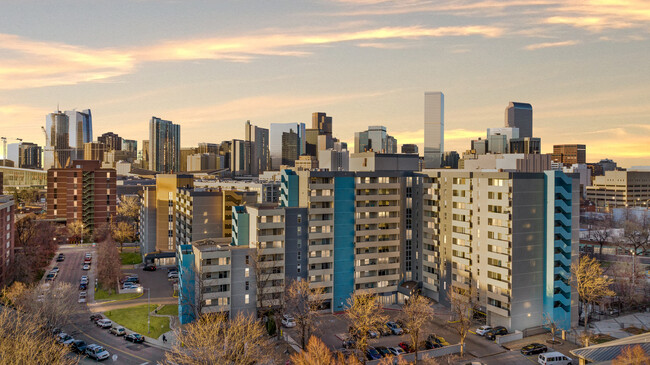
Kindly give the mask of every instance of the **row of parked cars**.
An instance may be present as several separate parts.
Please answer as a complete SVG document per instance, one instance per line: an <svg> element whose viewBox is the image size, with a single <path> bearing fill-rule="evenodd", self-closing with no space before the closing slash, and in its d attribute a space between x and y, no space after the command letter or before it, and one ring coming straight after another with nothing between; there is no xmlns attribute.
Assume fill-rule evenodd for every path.
<svg viewBox="0 0 650 365"><path fill-rule="evenodd" d="M546 345L538 343L532 343L522 347L520 351L524 356L538 355L538 363L545 365L567 365L572 364L572 359L559 352L548 352L549 350ZM502 326L493 327L485 325L478 328L475 331L477 335L484 336L486 339L493 340L499 335L504 335L508 334L508 330Z"/></svg>
<svg viewBox="0 0 650 365"><path fill-rule="evenodd" d="M400 342L398 346L392 347L379 346L375 347L369 347L366 352L365 355L368 360L378 360L384 357L398 356L407 353L415 352L415 348L411 342ZM430 334L425 341L421 341L418 345L418 350L428 350L448 346L449 344L443 337Z"/></svg>
<svg viewBox="0 0 650 365"><path fill-rule="evenodd" d="M110 333L116 336L124 336L124 340L136 343L144 343L144 336L137 333L126 334L126 329L121 326L117 326L109 319L104 318L101 314L92 314L89 319L99 327L105 329L109 329L109 333Z"/></svg>
<svg viewBox="0 0 650 365"><path fill-rule="evenodd" d="M87 344L85 341L76 339L64 332L60 332L56 334L56 341L61 344L68 346L72 352L86 356L97 361L108 359L110 357L110 353L105 349L101 346L96 344Z"/></svg>

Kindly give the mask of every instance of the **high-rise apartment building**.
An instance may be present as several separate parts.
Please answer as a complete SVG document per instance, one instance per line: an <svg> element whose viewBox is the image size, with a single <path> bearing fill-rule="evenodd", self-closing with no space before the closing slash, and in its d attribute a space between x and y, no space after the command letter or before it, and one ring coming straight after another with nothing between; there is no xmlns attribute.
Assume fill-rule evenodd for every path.
<svg viewBox="0 0 650 365"><path fill-rule="evenodd" d="M292 132L297 134L297 151L295 152L295 156L299 156L306 153L306 131L304 123L271 123L270 128L270 138L269 142L270 148L271 162L273 170L279 170L281 165L283 165L283 152L287 149L283 149L283 134ZM296 157L292 161L295 161Z"/></svg>
<svg viewBox="0 0 650 365"><path fill-rule="evenodd" d="M84 160L89 160L104 161L104 155L106 151L106 145L101 142L89 142L84 144Z"/></svg>
<svg viewBox="0 0 650 365"><path fill-rule="evenodd" d="M67 223L80 220L91 233L97 228L104 224L109 224L116 213L116 171L112 169L101 169L99 161L75 160L66 168L47 170L47 219L65 219Z"/></svg>
<svg viewBox="0 0 650 365"><path fill-rule="evenodd" d="M13 198L11 196L1 195L2 189L1 178L2 180L2 175L0 172L0 260L0 288L10 284L13 280L15 258L14 254L15 234L15 206Z"/></svg>
<svg viewBox="0 0 650 365"><path fill-rule="evenodd" d="M83 149L85 143L91 142L93 140L92 125L92 117L90 109L88 109L81 111L74 110L65 112L69 119L69 144L71 149L71 160L82 159L84 153Z"/></svg>
<svg viewBox="0 0 650 365"><path fill-rule="evenodd" d="M152 117L149 126L149 170L156 171L162 173L171 173L180 171L180 125L156 117Z"/></svg>
<svg viewBox="0 0 650 365"><path fill-rule="evenodd" d="M69 131L70 127L69 118L65 113L59 111L46 115L46 126L45 130L46 136L46 143L44 153L44 161L43 166L45 170L52 168L60 168L65 167L71 162L71 147L69 143L70 139Z"/></svg>
<svg viewBox="0 0 650 365"><path fill-rule="evenodd" d="M219 144L201 142L201 143L198 144L198 149L197 153L202 153L200 154L209 153L215 153L213 154L219 155L220 153L219 148Z"/></svg>
<svg viewBox="0 0 650 365"><path fill-rule="evenodd" d="M97 141L105 145L107 151L116 150L122 150L122 138L118 135L112 132L106 132L97 138Z"/></svg>
<svg viewBox="0 0 650 365"><path fill-rule="evenodd" d="M510 102L505 111L505 127L514 128L519 128L519 138L533 138L533 109L531 104L518 102Z"/></svg>
<svg viewBox="0 0 650 365"><path fill-rule="evenodd" d="M424 109L424 168L428 169L439 168L441 164L442 156L444 152L444 94L441 92L425 92Z"/></svg>
<svg viewBox="0 0 650 365"><path fill-rule="evenodd" d="M574 164L586 164L586 145L582 144L566 144L564 145L554 145L553 148L552 161L563 164L566 166L570 166Z"/></svg>
<svg viewBox="0 0 650 365"><path fill-rule="evenodd" d="M249 145L250 151L248 155L250 156L250 166L249 170L251 175L256 176L270 169L270 164L269 135L269 130L265 128L261 128L251 124L249 120L245 124L245 141L250 142Z"/></svg>
<svg viewBox="0 0 650 365"><path fill-rule="evenodd" d="M138 151L137 144L137 140L122 139L122 150L128 152L130 155L132 160L136 160Z"/></svg>
<svg viewBox="0 0 650 365"><path fill-rule="evenodd" d="M397 153L397 140L393 137L387 134L386 127L382 126L369 126L367 131L359 132L355 132L355 141L354 152L356 153L369 151L373 151L379 153Z"/></svg>

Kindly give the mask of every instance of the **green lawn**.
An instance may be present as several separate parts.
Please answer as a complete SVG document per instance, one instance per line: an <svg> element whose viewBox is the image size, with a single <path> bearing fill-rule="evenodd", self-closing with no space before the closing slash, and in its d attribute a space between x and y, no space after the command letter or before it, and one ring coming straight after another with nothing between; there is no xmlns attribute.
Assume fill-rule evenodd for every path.
<svg viewBox="0 0 650 365"><path fill-rule="evenodd" d="M114 322L148 337L157 338L164 333L170 331L169 322L169 318L165 317L158 317L150 316L150 333L147 332L147 304L104 312L105 315ZM150 311L152 311L159 305L155 304L150 304Z"/></svg>
<svg viewBox="0 0 650 365"><path fill-rule="evenodd" d="M142 263L142 258L139 252L121 252L120 255L122 265L133 265Z"/></svg>
<svg viewBox="0 0 650 365"><path fill-rule="evenodd" d="M159 310L158 310L157 314L164 315L170 315L177 316L178 314L178 305L165 305Z"/></svg>
<svg viewBox="0 0 650 365"><path fill-rule="evenodd" d="M99 286L94 294L95 300L127 300L137 298L143 295L140 293L129 293L119 294L115 291L113 291L113 294L108 294L110 293Z"/></svg>

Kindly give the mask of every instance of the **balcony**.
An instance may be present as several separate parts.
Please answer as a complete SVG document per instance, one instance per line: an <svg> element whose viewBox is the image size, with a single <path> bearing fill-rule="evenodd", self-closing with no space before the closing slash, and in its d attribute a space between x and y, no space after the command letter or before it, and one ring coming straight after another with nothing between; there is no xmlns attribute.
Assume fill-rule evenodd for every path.
<svg viewBox="0 0 650 365"><path fill-rule="evenodd" d="M511 315L510 314L509 310L491 305L487 303L486 307L487 311L506 317L508 317Z"/></svg>

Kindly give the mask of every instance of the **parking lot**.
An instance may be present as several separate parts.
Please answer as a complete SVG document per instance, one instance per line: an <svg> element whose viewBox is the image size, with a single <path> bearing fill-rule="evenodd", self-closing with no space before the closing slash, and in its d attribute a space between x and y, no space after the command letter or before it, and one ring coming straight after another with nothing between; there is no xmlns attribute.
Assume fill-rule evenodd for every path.
<svg viewBox="0 0 650 365"><path fill-rule="evenodd" d="M156 271L144 271L141 267L136 269L122 269L123 275L130 275L137 274L141 285L144 288L149 288L150 290L151 299L166 298L173 298L173 288L172 281L168 280L167 276L168 274L168 267L158 267Z"/></svg>

